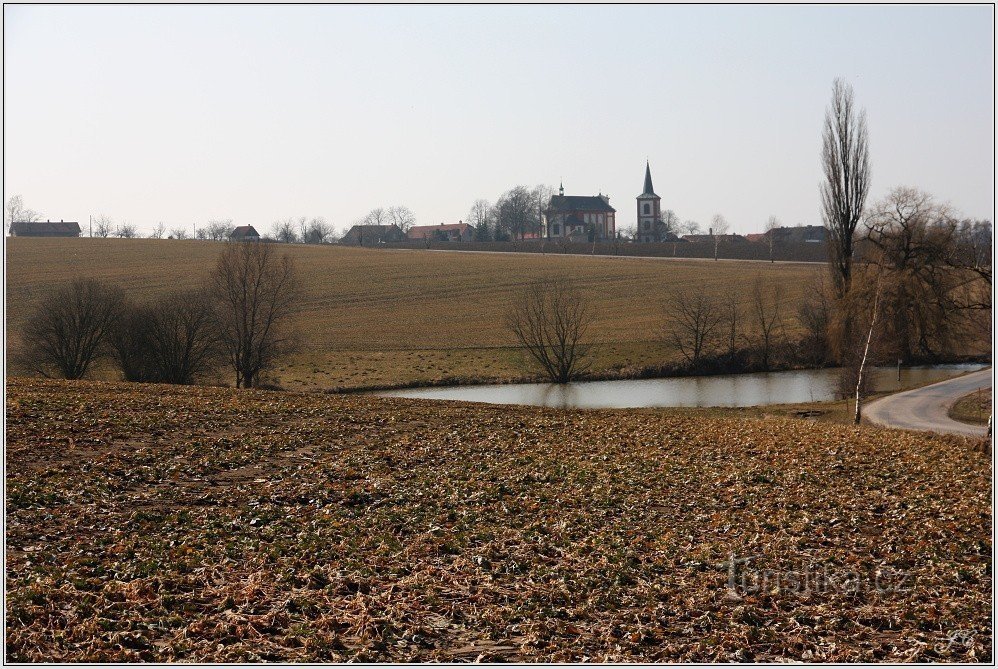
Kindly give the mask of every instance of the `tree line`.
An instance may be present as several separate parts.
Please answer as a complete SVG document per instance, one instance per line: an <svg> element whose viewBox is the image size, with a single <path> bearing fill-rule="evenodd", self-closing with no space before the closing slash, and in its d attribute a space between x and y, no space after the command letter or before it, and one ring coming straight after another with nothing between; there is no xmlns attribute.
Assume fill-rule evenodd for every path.
<svg viewBox="0 0 998 669"><path fill-rule="evenodd" d="M22 365L43 376L80 379L99 361L110 360L127 381L190 384L209 378L225 368L234 375L236 387L247 388L259 386L263 372L271 368L277 359L295 350L298 339L292 321L300 291L293 260L286 255L278 256L273 244L241 243L228 245L220 254L214 267L195 289L179 290L146 302L133 302L120 286L91 278L78 278L45 294L27 319L22 347L17 355Z"/></svg>

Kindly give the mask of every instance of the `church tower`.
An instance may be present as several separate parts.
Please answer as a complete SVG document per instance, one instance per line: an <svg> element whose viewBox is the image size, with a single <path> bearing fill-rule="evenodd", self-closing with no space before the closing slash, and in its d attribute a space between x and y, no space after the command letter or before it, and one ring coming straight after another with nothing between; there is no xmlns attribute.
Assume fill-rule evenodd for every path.
<svg viewBox="0 0 998 669"><path fill-rule="evenodd" d="M660 197L654 193L649 164L646 160L646 171L642 195L637 196L637 239L642 242L649 242L656 241L658 232L657 222L661 220Z"/></svg>

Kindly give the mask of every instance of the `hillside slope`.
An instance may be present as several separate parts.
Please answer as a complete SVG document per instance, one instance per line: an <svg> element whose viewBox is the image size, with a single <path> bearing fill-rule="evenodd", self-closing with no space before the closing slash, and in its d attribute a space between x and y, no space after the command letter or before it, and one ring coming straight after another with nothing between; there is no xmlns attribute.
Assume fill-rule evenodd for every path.
<svg viewBox="0 0 998 669"><path fill-rule="evenodd" d="M785 286L787 326L793 328L796 302L823 268L815 265L565 256L500 255L293 245L285 247L299 265L305 290L300 313L305 349L275 373L276 381L293 388L311 389L437 379L447 376L520 376L519 358L501 324L510 300L527 284L541 278L567 277L590 295L598 316L592 333L605 344L599 367L653 364L675 360L677 355L659 342L663 324L662 306L674 288L702 286L718 294L736 294L747 308L754 278ZM149 299L175 288L193 286L214 265L220 243L165 240L7 238L7 311L9 335L16 344L19 326L32 303L46 288L74 276L95 276L121 283L135 299Z"/></svg>

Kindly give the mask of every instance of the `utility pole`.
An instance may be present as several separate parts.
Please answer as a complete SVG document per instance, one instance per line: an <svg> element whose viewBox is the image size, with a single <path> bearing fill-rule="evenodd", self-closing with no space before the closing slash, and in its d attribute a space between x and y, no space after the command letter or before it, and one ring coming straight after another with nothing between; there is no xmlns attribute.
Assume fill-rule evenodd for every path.
<svg viewBox="0 0 998 669"><path fill-rule="evenodd" d="M91 239L93 237L92 226L92 214L90 214L89 217L89 235Z"/></svg>

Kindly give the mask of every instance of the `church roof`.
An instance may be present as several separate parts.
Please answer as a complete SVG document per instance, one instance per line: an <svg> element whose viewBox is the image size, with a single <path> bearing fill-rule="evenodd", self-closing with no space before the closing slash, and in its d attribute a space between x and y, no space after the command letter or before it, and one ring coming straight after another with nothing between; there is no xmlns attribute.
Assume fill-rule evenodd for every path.
<svg viewBox="0 0 998 669"><path fill-rule="evenodd" d="M548 210L563 212L577 211L602 212L615 212L614 208L600 196L575 196L553 195L548 206Z"/></svg>
<svg viewBox="0 0 998 669"><path fill-rule="evenodd" d="M655 196L650 171L650 164L646 160L646 175L645 173L643 192L639 197L647 195Z"/></svg>

